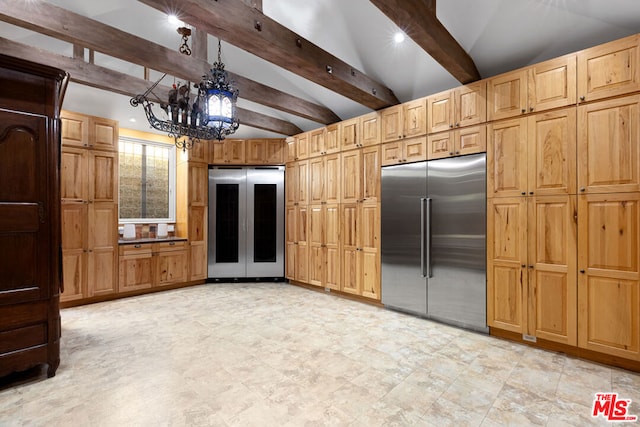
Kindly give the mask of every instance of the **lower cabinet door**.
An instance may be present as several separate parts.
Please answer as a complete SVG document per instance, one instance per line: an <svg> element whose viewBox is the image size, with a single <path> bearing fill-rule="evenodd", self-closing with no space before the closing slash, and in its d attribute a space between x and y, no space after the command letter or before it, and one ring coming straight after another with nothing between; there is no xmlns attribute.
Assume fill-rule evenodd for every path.
<svg viewBox="0 0 640 427"><path fill-rule="evenodd" d="M186 249L181 251L159 252L156 256L156 265L154 285L161 286L176 283L182 283L187 282L187 274L188 258Z"/></svg>
<svg viewBox="0 0 640 427"><path fill-rule="evenodd" d="M151 288L153 281L153 258L151 252L141 254L121 256L119 263L119 279L118 292L124 292Z"/></svg>

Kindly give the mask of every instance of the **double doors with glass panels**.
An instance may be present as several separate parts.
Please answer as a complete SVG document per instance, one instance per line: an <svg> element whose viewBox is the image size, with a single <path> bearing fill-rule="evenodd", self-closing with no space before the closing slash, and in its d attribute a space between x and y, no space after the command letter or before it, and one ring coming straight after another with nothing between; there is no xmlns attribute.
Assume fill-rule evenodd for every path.
<svg viewBox="0 0 640 427"><path fill-rule="evenodd" d="M209 170L209 235L208 278L284 277L284 167L275 167L246 167L242 168L214 167Z"/></svg>

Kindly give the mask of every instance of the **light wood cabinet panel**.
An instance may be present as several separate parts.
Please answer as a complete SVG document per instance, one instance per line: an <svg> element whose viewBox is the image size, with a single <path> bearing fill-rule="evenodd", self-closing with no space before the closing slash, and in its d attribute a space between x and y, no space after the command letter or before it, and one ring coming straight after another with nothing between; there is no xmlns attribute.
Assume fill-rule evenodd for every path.
<svg viewBox="0 0 640 427"><path fill-rule="evenodd" d="M296 160L303 160L309 158L309 133L304 133L296 136L295 135L296 155Z"/></svg>
<svg viewBox="0 0 640 427"><path fill-rule="evenodd" d="M93 201L98 202L109 202L118 203L118 156L116 152L91 151L88 153L89 163L88 173L89 183L89 202Z"/></svg>
<svg viewBox="0 0 640 427"><path fill-rule="evenodd" d="M245 141L246 147L246 160L247 164L262 164L266 163L267 157L267 139L249 139Z"/></svg>
<svg viewBox="0 0 640 427"><path fill-rule="evenodd" d="M427 129L429 133L434 133L441 132L456 128L479 124L486 121L486 82L482 81L430 96L427 99L428 124Z"/></svg>
<svg viewBox="0 0 640 427"><path fill-rule="evenodd" d="M298 183L297 186L297 195L296 202L300 205L307 205L309 202L309 161L298 161L297 172Z"/></svg>
<svg viewBox="0 0 640 427"><path fill-rule="evenodd" d="M229 164L246 164L245 140L231 139L224 140L225 158Z"/></svg>
<svg viewBox="0 0 640 427"><path fill-rule="evenodd" d="M640 179L639 175L640 163L640 95L632 96L582 105L578 107L578 185L580 192L589 193L600 193L640 191Z"/></svg>
<svg viewBox="0 0 640 427"><path fill-rule="evenodd" d="M285 139L286 147L286 161L287 163L296 161L297 153L295 139L294 137L289 137Z"/></svg>
<svg viewBox="0 0 640 427"><path fill-rule="evenodd" d="M308 283L309 274L308 276L309 255L307 239L308 225L308 206L298 206L296 210L296 232L295 259L295 280L301 282Z"/></svg>
<svg viewBox="0 0 640 427"><path fill-rule="evenodd" d="M343 121L338 124L339 128L340 140L340 147L342 151L353 149L358 147L360 142L359 139L358 129L359 125L359 118L355 118Z"/></svg>
<svg viewBox="0 0 640 427"><path fill-rule="evenodd" d="M385 109L380 112L382 143L400 140L403 136L403 128L404 124L403 122L402 105L397 105Z"/></svg>
<svg viewBox="0 0 640 427"><path fill-rule="evenodd" d="M547 110L576 104L576 54L561 57L540 63L527 68L528 98L527 112Z"/></svg>
<svg viewBox="0 0 640 427"><path fill-rule="evenodd" d="M469 154L486 152L486 125L481 125L463 128L452 131L429 135L427 139L427 159L429 160Z"/></svg>
<svg viewBox="0 0 640 427"><path fill-rule="evenodd" d="M525 333L525 301L526 293L525 289L528 280L526 264L527 258L527 205L524 197L489 199L487 212L487 322L489 326L517 333Z"/></svg>
<svg viewBox="0 0 640 427"><path fill-rule="evenodd" d="M338 204L333 204L324 206L324 253L325 257L326 273L324 277L324 287L336 290L340 290L340 276L341 268L340 245L340 212Z"/></svg>
<svg viewBox="0 0 640 427"><path fill-rule="evenodd" d="M400 141L382 144L381 149L381 165L383 166L409 162L413 162L425 160L427 159L427 139L426 135L421 137L411 138Z"/></svg>
<svg viewBox="0 0 640 427"><path fill-rule="evenodd" d="M86 293L87 259L87 245L88 241L86 221L87 215L87 205L82 202L63 202L61 205L61 213L62 225L61 229L62 245L63 279L63 286L64 290L61 294L60 299L62 302L78 300L84 298Z"/></svg>
<svg viewBox="0 0 640 427"><path fill-rule="evenodd" d="M375 145L380 144L381 138L381 125L380 114L377 112L373 112L359 117L360 133L360 141L359 146L363 147L364 146Z"/></svg>
<svg viewBox="0 0 640 427"><path fill-rule="evenodd" d="M285 197L286 205L293 205L297 202L298 184L298 164L294 162L290 163L287 163L285 169L285 177L286 181L285 192Z"/></svg>
<svg viewBox="0 0 640 427"><path fill-rule="evenodd" d="M214 143L210 141L205 140L201 140L192 146L193 147L186 152L187 156L186 160L190 162L201 163L208 164L209 160L209 146Z"/></svg>
<svg viewBox="0 0 640 427"><path fill-rule="evenodd" d="M427 133L427 102L426 98L422 98L402 104L403 124L403 138L409 138L424 135Z"/></svg>
<svg viewBox="0 0 640 427"><path fill-rule="evenodd" d="M61 198L63 201L68 200L76 200L80 201L88 199L87 195L88 189L88 171L87 150L83 149L68 147L63 147L61 155L61 172L60 176Z"/></svg>
<svg viewBox="0 0 640 427"><path fill-rule="evenodd" d="M324 172L325 178L324 189L325 203L337 203L340 201L341 175L341 155L336 153L324 156Z"/></svg>
<svg viewBox="0 0 640 427"><path fill-rule="evenodd" d="M640 206L640 192L615 194L593 194L580 196L578 223L579 246L578 327L578 345L583 348L634 360L640 360Z"/></svg>
<svg viewBox="0 0 640 427"><path fill-rule="evenodd" d="M428 135L427 142L427 159L430 160L449 157L455 155L454 138L453 132L446 131L444 132Z"/></svg>
<svg viewBox="0 0 640 427"><path fill-rule="evenodd" d="M118 211L116 203L90 203L88 215L88 259L87 292L88 297L111 294L116 291L117 257L117 246L118 238L117 231Z"/></svg>
<svg viewBox="0 0 640 427"><path fill-rule="evenodd" d="M223 164L227 163L225 156L225 141L210 141L209 158L209 162L212 164Z"/></svg>
<svg viewBox="0 0 640 427"><path fill-rule="evenodd" d="M285 144L284 140L278 139L267 139L266 142L266 159L265 163L271 165L283 165L285 162L284 156L285 150Z"/></svg>
<svg viewBox="0 0 640 427"><path fill-rule="evenodd" d="M527 75L526 70L522 69L506 73L488 80L487 85L487 98L488 120L493 121L516 116L526 113L527 103Z"/></svg>
<svg viewBox="0 0 640 427"><path fill-rule="evenodd" d="M190 242L189 247L189 274L188 281L203 280L208 277L207 241L203 241L201 242Z"/></svg>
<svg viewBox="0 0 640 427"><path fill-rule="evenodd" d="M297 255L296 250L296 246L297 246L295 242L286 242L286 260L285 275L287 279L291 280L295 280L295 276L296 258Z"/></svg>
<svg viewBox="0 0 640 427"><path fill-rule="evenodd" d="M95 117L90 117L89 124L89 147L94 149L110 151L117 151L118 139L119 131L118 122L110 119Z"/></svg>
<svg viewBox="0 0 640 427"><path fill-rule="evenodd" d="M118 292L124 293L125 292L151 288L153 284L153 257L151 248L152 244L135 246L142 246L136 253L132 253L124 255L122 246L120 249L121 254L119 262L119 271Z"/></svg>
<svg viewBox="0 0 640 427"><path fill-rule="evenodd" d="M189 195L189 206L207 206L208 196L208 166L204 164L190 163L188 172L189 176L189 189L188 187Z"/></svg>
<svg viewBox="0 0 640 427"><path fill-rule="evenodd" d="M488 127L487 184L487 197L512 197L526 194L527 184L527 123L525 118L490 123Z"/></svg>
<svg viewBox="0 0 640 427"><path fill-rule="evenodd" d="M341 291L354 294L361 295L360 267L357 255L359 251L357 230L358 208L358 204L354 203L341 205L341 244L342 266Z"/></svg>
<svg viewBox="0 0 640 427"><path fill-rule="evenodd" d="M580 102L590 101L627 94L640 90L640 37L638 34L578 52L577 57L577 83Z"/></svg>
<svg viewBox="0 0 640 427"><path fill-rule="evenodd" d="M362 176L361 185L362 187L359 196L359 200L370 202L377 202L380 197L381 164L380 157L380 146L374 146L361 149Z"/></svg>
<svg viewBox="0 0 640 427"><path fill-rule="evenodd" d="M155 267L154 286L161 286L176 283L183 283L188 281L188 256L187 251L183 249L184 250L168 251L160 251L155 256Z"/></svg>
<svg viewBox="0 0 640 427"><path fill-rule="evenodd" d="M310 204L318 204L325 201L325 159L322 157L316 157L309 160L309 182Z"/></svg>
<svg viewBox="0 0 640 427"><path fill-rule="evenodd" d="M207 206L193 206L189 209L188 228L188 239L190 242L197 241L205 241L207 237Z"/></svg>
<svg viewBox="0 0 640 427"><path fill-rule="evenodd" d="M358 222L359 246L359 253L358 255L361 259L361 284L360 288L363 296L374 299L380 300L380 279L381 275L380 268L380 203L365 203L360 206Z"/></svg>
<svg viewBox="0 0 640 427"><path fill-rule="evenodd" d="M528 118L528 157L527 161L528 173L528 194L544 195L561 194L576 194L576 108L569 108L552 112L533 115Z"/></svg>
<svg viewBox="0 0 640 427"><path fill-rule="evenodd" d="M362 159L360 150L352 150L341 153L342 165L341 171L342 175L342 185L340 193L342 203L355 203L359 200L361 193Z"/></svg>
<svg viewBox="0 0 640 427"><path fill-rule="evenodd" d="M89 146L89 117L85 115L75 113L67 111L62 111L61 116L61 141L63 146L85 148Z"/></svg>
<svg viewBox="0 0 640 427"><path fill-rule="evenodd" d="M341 150L339 130L339 124L333 124L326 127L325 142L325 154L337 153Z"/></svg>
<svg viewBox="0 0 640 427"><path fill-rule="evenodd" d="M285 207L285 224L286 222L285 231L285 238L286 242L296 242L297 238L296 217L296 206L290 205Z"/></svg>
<svg viewBox="0 0 640 427"><path fill-rule="evenodd" d="M309 156L310 158L319 156L325 154L326 149L325 146L325 142L326 128L321 128L310 132L309 135Z"/></svg>
<svg viewBox="0 0 640 427"><path fill-rule="evenodd" d="M317 286L322 286L325 281L326 267L326 255L324 249L324 210L322 205L313 205L309 207L309 236L308 240L309 254L309 284Z"/></svg>
<svg viewBox="0 0 640 427"><path fill-rule="evenodd" d="M531 198L528 202L528 239L529 247L528 252L529 282L527 298L528 325L527 334L552 341L575 346L577 341L577 215L576 196L546 196Z"/></svg>

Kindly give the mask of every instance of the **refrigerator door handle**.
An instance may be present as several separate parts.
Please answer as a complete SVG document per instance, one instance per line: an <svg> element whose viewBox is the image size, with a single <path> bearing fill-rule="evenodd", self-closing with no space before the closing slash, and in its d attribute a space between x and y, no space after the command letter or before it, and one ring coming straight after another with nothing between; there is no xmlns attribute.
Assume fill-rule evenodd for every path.
<svg viewBox="0 0 640 427"><path fill-rule="evenodd" d="M426 270L426 257L428 249L428 246L426 238L427 232L425 223L427 214L427 198L420 198L421 209L421 213L420 220L421 225L420 238L420 245L421 251L420 255L421 269L421 277L427 277L428 273Z"/></svg>
<svg viewBox="0 0 640 427"><path fill-rule="evenodd" d="M423 271L428 279L432 277L431 258L431 218L432 202L432 198L425 198L426 204L426 233L423 233L424 244L425 250L425 255L426 272Z"/></svg>

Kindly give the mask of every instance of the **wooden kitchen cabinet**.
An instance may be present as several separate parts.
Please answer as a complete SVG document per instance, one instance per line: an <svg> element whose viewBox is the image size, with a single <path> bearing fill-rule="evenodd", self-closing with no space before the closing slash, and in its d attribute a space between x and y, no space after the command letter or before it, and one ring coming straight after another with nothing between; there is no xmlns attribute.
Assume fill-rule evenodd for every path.
<svg viewBox="0 0 640 427"><path fill-rule="evenodd" d="M285 169L285 203L287 206L296 204L298 193L298 164L295 162L291 162L286 164Z"/></svg>
<svg viewBox="0 0 640 427"><path fill-rule="evenodd" d="M577 55L577 87L579 102L586 102L633 93L640 90L640 36L636 34L628 37L580 51Z"/></svg>
<svg viewBox="0 0 640 427"><path fill-rule="evenodd" d="M358 117L351 119L342 121L338 123L338 129L340 141L340 147L341 151L351 150L358 147L360 143L359 126L359 118Z"/></svg>
<svg viewBox="0 0 640 427"><path fill-rule="evenodd" d="M263 164L267 163L267 139L249 139L245 141L246 147L246 164Z"/></svg>
<svg viewBox="0 0 640 427"><path fill-rule="evenodd" d="M575 194L576 156L576 135L575 128L576 116L575 109L570 108L547 113L542 113L525 118L513 119L488 124L487 197L508 197L532 195Z"/></svg>
<svg viewBox="0 0 640 427"><path fill-rule="evenodd" d="M487 85L487 98L488 120L493 121L554 108L576 104L576 55L572 54L499 75L488 80Z"/></svg>
<svg viewBox="0 0 640 427"><path fill-rule="evenodd" d="M309 211L309 283L313 285L332 289L339 290L340 268L339 241L339 210L338 205L333 204L331 205L316 205L310 206Z"/></svg>
<svg viewBox="0 0 640 427"><path fill-rule="evenodd" d="M305 205L309 204L309 160L297 162L297 180L298 178L296 189L297 190L295 202L299 205Z"/></svg>
<svg viewBox="0 0 640 427"><path fill-rule="evenodd" d="M338 203L340 191L340 178L341 174L340 167L340 162L341 158L338 153L315 158L309 159L309 204L315 204Z"/></svg>
<svg viewBox="0 0 640 427"><path fill-rule="evenodd" d="M246 164L246 153L245 140L241 139L225 139L222 141L214 141L210 147L210 163L216 165L226 165L224 164L242 165Z"/></svg>
<svg viewBox="0 0 640 427"><path fill-rule="evenodd" d="M317 157L309 159L309 204L318 204L325 201L325 159L322 157Z"/></svg>
<svg viewBox="0 0 640 427"><path fill-rule="evenodd" d="M427 160L427 136L423 136L404 140L386 143L381 145L381 165L383 166Z"/></svg>
<svg viewBox="0 0 640 427"><path fill-rule="evenodd" d="M342 274L340 288L343 292L354 294L377 300L380 300L380 255L379 251L380 245L380 203L362 203L360 204L341 204L341 231L340 238L341 242Z"/></svg>
<svg viewBox="0 0 640 427"><path fill-rule="evenodd" d="M118 156L116 152L97 151L82 149L63 147L61 161L61 199L66 200L91 201L107 201L117 203L118 179Z"/></svg>
<svg viewBox="0 0 640 427"><path fill-rule="evenodd" d="M309 278L309 253L307 237L308 229L308 218L309 210L308 206L296 206L296 218L295 222L296 230L295 253L295 280L300 282L307 283Z"/></svg>
<svg viewBox="0 0 640 427"><path fill-rule="evenodd" d="M341 177L342 185L340 194L342 203L355 203L363 201L369 201L374 202L379 199L380 189L380 172L381 174L380 150L380 146L372 146L342 153L342 160Z"/></svg>
<svg viewBox="0 0 640 427"><path fill-rule="evenodd" d="M309 132L308 141L309 149L309 158L316 157L325 154L326 150L326 145L325 141L326 133L326 128L320 128Z"/></svg>
<svg viewBox="0 0 640 427"><path fill-rule="evenodd" d="M361 147L380 144L381 140L381 123L380 114L377 112L372 112L359 117L359 132L360 138L358 146Z"/></svg>
<svg viewBox="0 0 640 427"><path fill-rule="evenodd" d="M87 215L88 205L81 201L73 201L71 202L62 202L61 207L61 216L62 224L61 228L62 244L62 259L64 291L61 295L61 301L73 301L83 299L87 292L87 257L88 253L87 249L88 239Z"/></svg>
<svg viewBox="0 0 640 427"><path fill-rule="evenodd" d="M577 233L575 196L539 196L529 197L493 198L488 202L487 256L487 317L489 326L500 329L547 340L575 346L577 338L577 286L576 257Z"/></svg>
<svg viewBox="0 0 640 427"><path fill-rule="evenodd" d="M640 95L631 96L581 105L578 108L578 187L580 193L597 193L630 192L640 191Z"/></svg>
<svg viewBox="0 0 640 427"><path fill-rule="evenodd" d="M427 132L427 99L426 97L387 108L380 112L381 126L381 143L388 142L425 135Z"/></svg>
<svg viewBox="0 0 640 427"><path fill-rule="evenodd" d="M632 360L640 360L640 192L612 194L588 194L579 196L578 221L579 225L578 298L578 345L582 348Z"/></svg>
<svg viewBox="0 0 640 427"><path fill-rule="evenodd" d="M154 281L154 286L163 286L178 283L183 283L188 281L188 267L189 261L186 241L162 242L154 243L155 268Z"/></svg>
<svg viewBox="0 0 640 427"><path fill-rule="evenodd" d="M117 151L117 145L119 129L117 121L104 118L85 115L68 111L62 111L61 116L62 127L61 130L61 138L63 146L110 151Z"/></svg>
<svg viewBox="0 0 640 427"><path fill-rule="evenodd" d="M207 279L208 275L208 266L207 241L194 241L189 243L189 271L188 276L190 281L201 280Z"/></svg>
<svg viewBox="0 0 640 427"><path fill-rule="evenodd" d="M144 289L150 289L153 285L153 275L154 271L153 262L153 251L151 242L144 244L120 245L119 250L119 272L118 291L122 293Z"/></svg>
<svg viewBox="0 0 640 427"><path fill-rule="evenodd" d="M325 141L325 154L329 154L336 153L340 152L341 148L339 131L340 127L339 124L334 124L326 126Z"/></svg>
<svg viewBox="0 0 640 427"><path fill-rule="evenodd" d="M451 129L475 125L486 122L486 81L480 81L427 97L428 123L427 129L429 134L446 131Z"/></svg>
<svg viewBox="0 0 640 427"><path fill-rule="evenodd" d="M478 153L486 152L486 125L479 125L436 134L429 135L427 139L427 160Z"/></svg>

